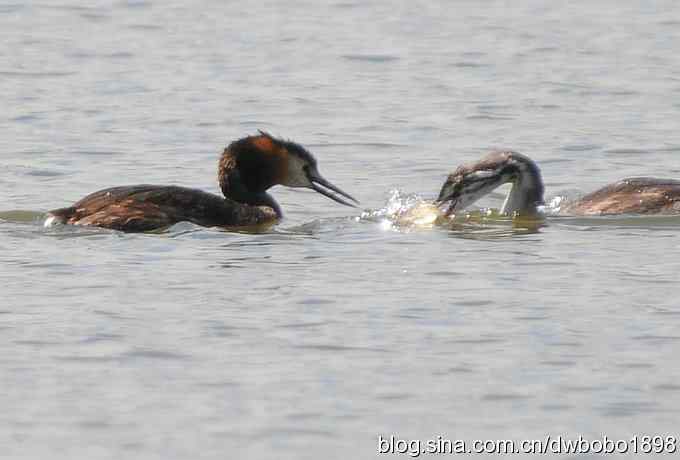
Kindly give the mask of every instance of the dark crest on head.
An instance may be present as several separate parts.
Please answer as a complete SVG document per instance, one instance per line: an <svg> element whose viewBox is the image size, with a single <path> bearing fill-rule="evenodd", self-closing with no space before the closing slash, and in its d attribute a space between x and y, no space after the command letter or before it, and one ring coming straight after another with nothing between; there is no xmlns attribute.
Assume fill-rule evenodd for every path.
<svg viewBox="0 0 680 460"><path fill-rule="evenodd" d="M314 165L316 164L316 160L311 153L306 150L303 146L292 141L274 137L274 136L267 132L263 130L258 130L259 134L265 137L270 140L275 144L283 148L290 154L297 156L309 164Z"/></svg>

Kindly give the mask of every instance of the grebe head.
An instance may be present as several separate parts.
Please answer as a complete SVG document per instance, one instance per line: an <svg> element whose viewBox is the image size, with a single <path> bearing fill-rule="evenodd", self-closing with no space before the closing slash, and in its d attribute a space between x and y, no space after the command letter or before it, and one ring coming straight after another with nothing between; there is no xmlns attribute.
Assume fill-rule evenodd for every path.
<svg viewBox="0 0 680 460"><path fill-rule="evenodd" d="M360 202L350 195L323 178L318 169L318 165L316 160L305 148L300 145L290 141L278 140L283 148L282 152L286 160L286 167L280 183L285 186L293 188L310 188L327 197L337 202L345 205L354 207ZM338 194L354 202L355 204L348 202L337 196ZM261 135L273 139L270 135L260 130Z"/></svg>
<svg viewBox="0 0 680 460"><path fill-rule="evenodd" d="M458 167L454 172L450 174L442 187L437 201L441 203L449 202L446 214L451 214L472 204L498 187L506 183L512 183L513 187L508 194L501 212L506 214L523 213L537 213L537 207L543 204L543 185L539 168L531 159L519 153L510 151L500 151L491 153L476 163Z"/></svg>
<svg viewBox="0 0 680 460"><path fill-rule="evenodd" d="M239 199L244 195L251 194L251 196L264 193L267 189L275 185L282 185L294 188L309 188L343 205L354 206L351 202L344 200L340 195L357 204L357 200L325 179L319 172L316 159L302 146L294 142L276 138L261 130L258 135L246 137L234 142L227 147L220 162L220 184L224 194Z"/></svg>

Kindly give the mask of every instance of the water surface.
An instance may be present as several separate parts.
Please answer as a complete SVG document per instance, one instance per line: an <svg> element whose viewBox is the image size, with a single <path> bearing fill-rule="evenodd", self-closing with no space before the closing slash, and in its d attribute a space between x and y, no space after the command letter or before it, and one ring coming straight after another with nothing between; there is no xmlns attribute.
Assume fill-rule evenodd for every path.
<svg viewBox="0 0 680 460"><path fill-rule="evenodd" d="M680 387L680 309L675 292L679 279L680 222L672 218L554 218L531 233L497 221L455 229L399 229L308 191L273 190L287 217L278 227L262 234L233 233L181 224L164 234L130 235L93 229L42 228L39 213L68 204L101 187L139 183L173 183L218 192L215 176L218 153L231 140L261 129L301 142L316 154L323 175L360 199L370 213L390 206L393 190L433 199L448 171L498 146L530 154L541 166L549 196L587 191L631 174L680 178L680 66L675 45L680 38L680 9L675 2L570 2L568 6L538 2L261 2L90 2L48 1L0 5L4 47L0 50L1 154L0 179L0 339L4 352L0 360L0 442L7 458L221 458L260 459L375 458L378 434L414 438L521 439L557 435L628 438L636 434L679 435ZM481 204L498 207L502 199L494 195Z"/></svg>

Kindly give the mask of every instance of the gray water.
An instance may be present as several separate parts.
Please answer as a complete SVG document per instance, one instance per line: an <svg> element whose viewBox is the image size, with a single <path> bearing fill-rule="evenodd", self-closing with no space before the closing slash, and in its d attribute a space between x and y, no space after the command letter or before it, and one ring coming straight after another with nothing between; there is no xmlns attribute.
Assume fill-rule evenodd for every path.
<svg viewBox="0 0 680 460"><path fill-rule="evenodd" d="M375 216L394 203L395 190L432 199L449 171L495 147L513 148L533 157L541 166L549 196L584 192L625 176L642 175L680 178L680 7L675 1L585 2L416 1L156 2L21 2L0 4L0 216L0 444L3 458L133 458L344 459L393 458L377 454L377 435L414 439L529 439L553 436L626 439L638 435L680 436L680 305L678 301L680 222L675 218L551 218L535 232L522 231L505 222L471 224L463 228L400 229ZM276 227L262 234L234 233L179 224L163 234L144 235L71 228L42 228L41 213L108 186L141 183L186 185L217 193L216 161L226 143L259 129L296 140L316 155L323 175L361 200L363 211L340 206L311 191L273 190L287 217ZM501 198L493 195L484 204L498 208Z"/></svg>

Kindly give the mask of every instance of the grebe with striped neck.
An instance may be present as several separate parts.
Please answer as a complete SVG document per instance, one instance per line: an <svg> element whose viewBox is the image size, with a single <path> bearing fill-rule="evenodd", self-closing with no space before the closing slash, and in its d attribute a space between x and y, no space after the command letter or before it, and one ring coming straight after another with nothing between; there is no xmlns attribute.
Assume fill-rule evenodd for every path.
<svg viewBox="0 0 680 460"><path fill-rule="evenodd" d="M177 186L138 185L108 188L89 195L69 207L49 211L45 226L57 223L100 227L129 232L141 232L162 229L183 221L188 221L205 227L248 227L274 223L282 217L281 207L267 191L271 187L278 184L295 188L309 188L343 205L354 206L358 201L323 178L319 172L316 159L303 147L299 144L274 137L260 130L259 135L245 137L231 143L224 151L219 161L218 178L223 197L195 189Z"/></svg>
<svg viewBox="0 0 680 460"><path fill-rule="evenodd" d="M442 187L437 202L441 205L448 205L445 214L450 215L469 206L501 185L508 183L512 185L501 209L501 213L509 215L539 215L544 202L544 187L539 167L529 157L513 151L497 151L490 154L473 164L461 166L449 175ZM606 186L566 205L558 212L563 215L586 216L628 214L680 214L680 181L645 177L627 178Z"/></svg>

